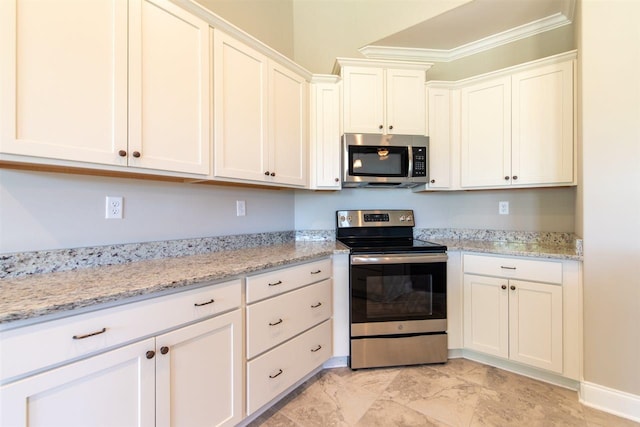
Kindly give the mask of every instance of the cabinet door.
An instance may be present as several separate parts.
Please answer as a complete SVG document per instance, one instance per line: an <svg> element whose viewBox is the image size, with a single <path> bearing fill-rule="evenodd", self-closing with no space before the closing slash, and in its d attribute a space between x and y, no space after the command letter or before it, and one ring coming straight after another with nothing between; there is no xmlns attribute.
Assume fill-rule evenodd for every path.
<svg viewBox="0 0 640 427"><path fill-rule="evenodd" d="M419 70L386 69L386 134L426 135L426 101L424 87L426 76L425 71Z"/></svg>
<svg viewBox="0 0 640 427"><path fill-rule="evenodd" d="M563 342L562 335L563 331L562 308L562 286L514 280L510 280L509 300L510 322L509 330L510 344L509 355L511 359L533 366L561 373L563 372L563 353L562 348Z"/></svg>
<svg viewBox="0 0 640 427"><path fill-rule="evenodd" d="M0 424L4 426L27 426L31 427L46 426L84 427L89 426L103 427L122 426L145 426L150 427L155 425L155 362L153 358L147 360L145 352L154 350L154 339L149 339L55 369L0 387Z"/></svg>
<svg viewBox="0 0 640 427"><path fill-rule="evenodd" d="M430 88L427 90L428 102L428 125L429 147L429 188L450 188L451 154L450 109L450 90L443 88Z"/></svg>
<svg viewBox="0 0 640 427"><path fill-rule="evenodd" d="M234 426L242 419L242 319L240 309L229 313L179 329L156 338L156 394L156 426Z"/></svg>
<svg viewBox="0 0 640 427"><path fill-rule="evenodd" d="M511 184L511 82L510 77L504 77L461 88L461 187L507 186Z"/></svg>
<svg viewBox="0 0 640 427"><path fill-rule="evenodd" d="M383 68L363 67L354 67L348 66L343 68L344 112L344 133L387 133L384 124L384 72Z"/></svg>
<svg viewBox="0 0 640 427"><path fill-rule="evenodd" d="M108 164L119 164L118 148L127 142L127 3L119 0L71 0L63 2L53 2L30 0L1 0L0 5L0 76L0 151L5 153Z"/></svg>
<svg viewBox="0 0 640 427"><path fill-rule="evenodd" d="M267 107L266 95L267 91L267 58L240 42L214 29L214 126L215 130L214 151L214 176L243 180L264 181L268 166L267 137L266 133Z"/></svg>
<svg viewBox="0 0 640 427"><path fill-rule="evenodd" d="M269 120L268 124L269 132L269 170L273 181L278 183L303 186L307 184L307 155L308 135L307 131L308 109L308 84L304 78L283 67L271 62L269 69Z"/></svg>
<svg viewBox="0 0 640 427"><path fill-rule="evenodd" d="M509 356L509 308L508 281L504 279L464 274L464 344L466 348L505 358Z"/></svg>
<svg viewBox="0 0 640 427"><path fill-rule="evenodd" d="M340 163L340 103L339 83L311 83L310 110L310 188L315 189L326 189L335 190L341 188L340 181L341 172Z"/></svg>
<svg viewBox="0 0 640 427"><path fill-rule="evenodd" d="M128 165L132 166L208 175L210 163L210 138L209 134L210 106L210 44L209 27L206 22L190 14L167 0L135 0L130 2L130 20L129 125Z"/></svg>
<svg viewBox="0 0 640 427"><path fill-rule="evenodd" d="M571 184L574 178L574 162L573 61L559 63L515 74L512 78L513 112L512 157L512 166L513 184Z"/></svg>

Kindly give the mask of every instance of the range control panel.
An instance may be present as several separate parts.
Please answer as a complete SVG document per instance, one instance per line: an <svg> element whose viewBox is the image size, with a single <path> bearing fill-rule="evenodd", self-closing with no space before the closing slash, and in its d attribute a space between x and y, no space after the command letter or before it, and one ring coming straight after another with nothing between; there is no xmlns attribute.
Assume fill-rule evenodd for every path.
<svg viewBox="0 0 640 427"><path fill-rule="evenodd" d="M389 227L400 226L413 227L415 224L412 210L346 210L342 211L337 211L337 228L358 227Z"/></svg>

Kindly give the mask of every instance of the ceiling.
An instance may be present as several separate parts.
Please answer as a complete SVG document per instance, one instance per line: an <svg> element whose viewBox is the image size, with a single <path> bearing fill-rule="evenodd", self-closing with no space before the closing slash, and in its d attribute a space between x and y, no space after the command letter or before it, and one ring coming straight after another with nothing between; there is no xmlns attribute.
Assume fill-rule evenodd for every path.
<svg viewBox="0 0 640 427"><path fill-rule="evenodd" d="M574 16L575 0L472 0L470 2L370 44L360 49L361 53L370 58L391 58L430 61L450 61L542 32L572 23Z"/></svg>

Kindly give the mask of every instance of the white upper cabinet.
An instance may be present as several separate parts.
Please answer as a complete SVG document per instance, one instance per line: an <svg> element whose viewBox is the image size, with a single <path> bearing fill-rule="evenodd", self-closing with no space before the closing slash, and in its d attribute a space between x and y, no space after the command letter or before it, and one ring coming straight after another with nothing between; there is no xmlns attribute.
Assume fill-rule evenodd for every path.
<svg viewBox="0 0 640 427"><path fill-rule="evenodd" d="M118 164L118 148L127 141L127 76L128 70L127 3L119 0L71 0L63 2L48 2L29 0L2 0L0 4L0 74L2 78L0 89L0 151L4 153L109 164Z"/></svg>
<svg viewBox="0 0 640 427"><path fill-rule="evenodd" d="M2 125L0 148L1 153L106 165L131 166L168 171L204 174L209 173L209 90L210 72L208 24L193 16L166 0L106 0L51 2L27 0L8 0L0 2L0 37L3 54L0 71L4 77L0 91L0 121Z"/></svg>
<svg viewBox="0 0 640 427"><path fill-rule="evenodd" d="M341 135L340 126L340 84L336 76L318 76L314 75L310 90L310 157L309 168L311 189L339 190L341 186L340 178L341 174L340 159L340 151L341 147L340 140Z"/></svg>
<svg viewBox="0 0 640 427"><path fill-rule="evenodd" d="M427 92L428 114L427 122L428 126L429 146L429 177L428 188L433 189L448 189L452 184L452 153L453 149L452 138L452 119L451 115L452 95L451 90L447 88L433 87L428 87Z"/></svg>
<svg viewBox="0 0 640 427"><path fill-rule="evenodd" d="M571 184L574 176L574 129L573 61L559 63L513 74L512 79L512 175L513 182L522 185L531 184Z"/></svg>
<svg viewBox="0 0 640 427"><path fill-rule="evenodd" d="M344 133L365 133L426 135L426 102L424 88L426 73L431 64L408 64L357 60L338 58L341 69L341 75L343 79Z"/></svg>
<svg viewBox="0 0 640 427"><path fill-rule="evenodd" d="M461 88L461 181L463 187L506 186L511 184L511 90L510 77L506 76Z"/></svg>
<svg viewBox="0 0 640 427"><path fill-rule="evenodd" d="M546 186L575 184L574 123L574 97L573 60L533 67L479 82L470 81L461 88L461 187L466 188L492 188L510 186Z"/></svg>
<svg viewBox="0 0 640 427"><path fill-rule="evenodd" d="M129 121L128 166L194 173L206 175L210 172L210 44L208 24L166 0L141 0L130 2L129 56L130 60L129 81Z"/></svg>
<svg viewBox="0 0 640 427"><path fill-rule="evenodd" d="M304 78L269 59L264 55L241 42L214 29L214 125L215 129L214 146L214 177L234 180L302 186L307 183L307 138L308 84Z"/></svg>

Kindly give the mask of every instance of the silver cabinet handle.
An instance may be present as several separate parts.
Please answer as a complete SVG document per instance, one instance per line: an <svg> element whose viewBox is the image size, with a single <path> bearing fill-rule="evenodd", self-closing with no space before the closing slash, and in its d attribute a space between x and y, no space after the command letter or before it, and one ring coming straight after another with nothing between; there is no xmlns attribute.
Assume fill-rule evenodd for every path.
<svg viewBox="0 0 640 427"><path fill-rule="evenodd" d="M82 335L74 335L72 338L75 340L79 340L87 338L101 334L106 332L107 330L107 328L105 327L101 329L101 330L86 334Z"/></svg>
<svg viewBox="0 0 640 427"><path fill-rule="evenodd" d="M279 318L277 321L272 323L271 321L269 324L269 326L275 326L282 323L283 321L283 319Z"/></svg>
<svg viewBox="0 0 640 427"><path fill-rule="evenodd" d="M323 304L320 302L316 303L318 304L314 304L309 307L313 308L317 308L321 306Z"/></svg>
<svg viewBox="0 0 640 427"><path fill-rule="evenodd" d="M268 286L275 286L279 285L283 283L280 279L279 281L278 281L274 283L268 283Z"/></svg>
<svg viewBox="0 0 640 427"><path fill-rule="evenodd" d="M214 303L215 301L216 300L212 299L208 301L203 303L194 303L194 306L198 307L208 305Z"/></svg>
<svg viewBox="0 0 640 427"><path fill-rule="evenodd" d="M272 379L277 377L283 373L283 370L281 369L279 369L277 373L273 375L269 375L269 379L270 378Z"/></svg>
<svg viewBox="0 0 640 427"><path fill-rule="evenodd" d="M318 269L319 270L310 272L310 274L314 275L317 274L321 273L322 270Z"/></svg>
<svg viewBox="0 0 640 427"><path fill-rule="evenodd" d="M310 350L311 352L315 352L319 351L322 347L323 346L319 345L315 348Z"/></svg>

